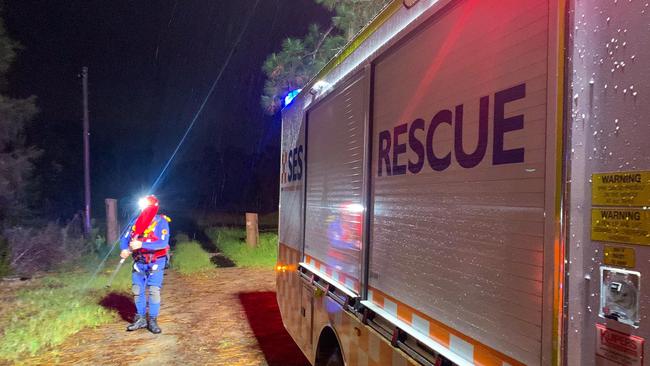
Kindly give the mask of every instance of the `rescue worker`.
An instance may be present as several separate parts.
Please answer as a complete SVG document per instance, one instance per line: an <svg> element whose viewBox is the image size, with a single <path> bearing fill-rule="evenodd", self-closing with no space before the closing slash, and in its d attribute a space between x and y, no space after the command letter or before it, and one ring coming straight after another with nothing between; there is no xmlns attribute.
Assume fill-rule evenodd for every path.
<svg viewBox="0 0 650 366"><path fill-rule="evenodd" d="M165 267L168 260L169 244L169 225L170 219L166 216L157 213L159 202L155 196L149 195L139 202L142 210L140 216L130 224L131 229L121 239L120 246L121 250L120 257L125 259L131 254L134 260L132 274L132 290L137 313L133 323L127 327L127 331L132 331L143 328L148 328L154 335L162 332L157 322L161 301L161 291ZM149 309L149 321L147 322L146 314L147 310L147 302ZM148 290L148 300L144 290Z"/></svg>

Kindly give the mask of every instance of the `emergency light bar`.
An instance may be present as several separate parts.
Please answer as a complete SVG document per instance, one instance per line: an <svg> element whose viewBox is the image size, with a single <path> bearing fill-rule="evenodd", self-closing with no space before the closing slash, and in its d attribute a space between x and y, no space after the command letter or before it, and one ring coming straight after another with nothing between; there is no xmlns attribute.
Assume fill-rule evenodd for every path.
<svg viewBox="0 0 650 366"><path fill-rule="evenodd" d="M302 90L303 89L296 89L292 91L291 91L285 96L284 100L284 104L285 106L289 105Z"/></svg>

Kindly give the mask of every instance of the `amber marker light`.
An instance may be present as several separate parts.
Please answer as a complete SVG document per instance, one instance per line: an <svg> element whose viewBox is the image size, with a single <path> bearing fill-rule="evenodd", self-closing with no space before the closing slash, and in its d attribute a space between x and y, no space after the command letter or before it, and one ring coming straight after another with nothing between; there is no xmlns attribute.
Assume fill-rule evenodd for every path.
<svg viewBox="0 0 650 366"><path fill-rule="evenodd" d="M278 264L276 267L276 271L279 272L286 272L287 268L287 266L286 265L282 265Z"/></svg>

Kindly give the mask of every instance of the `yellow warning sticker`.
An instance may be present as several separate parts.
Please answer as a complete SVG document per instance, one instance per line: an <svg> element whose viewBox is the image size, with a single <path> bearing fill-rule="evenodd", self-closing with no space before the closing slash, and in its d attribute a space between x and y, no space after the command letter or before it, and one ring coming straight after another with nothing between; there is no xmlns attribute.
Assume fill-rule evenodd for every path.
<svg viewBox="0 0 650 366"><path fill-rule="evenodd" d="M635 252L633 248L623 247L605 246L604 251L604 264L608 265L615 266L630 268L635 268Z"/></svg>
<svg viewBox="0 0 650 366"><path fill-rule="evenodd" d="M592 205L601 206L650 206L650 171L631 171L629 172L597 173L592 175Z"/></svg>
<svg viewBox="0 0 650 366"><path fill-rule="evenodd" d="M616 242L621 243L645 245L650 245L650 210L633 209L625 208L592 208L591 239L595 241Z"/></svg>

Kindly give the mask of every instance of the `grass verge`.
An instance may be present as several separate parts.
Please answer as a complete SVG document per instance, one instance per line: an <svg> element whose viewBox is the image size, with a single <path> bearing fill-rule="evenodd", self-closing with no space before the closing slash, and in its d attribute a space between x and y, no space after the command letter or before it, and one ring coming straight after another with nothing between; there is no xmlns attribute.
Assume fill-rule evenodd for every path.
<svg viewBox="0 0 650 366"><path fill-rule="evenodd" d="M4 306L11 306L11 311L0 318L0 328L3 334L0 338L0 359L16 362L26 355L35 355L41 350L61 344L66 339L84 328L97 326L113 321L117 315L99 304L101 299L111 291L127 292L130 286L130 266L124 265L116 277L110 290L104 288L117 261L110 261L105 268L92 282L88 283L92 274L92 270L63 273L51 273L44 277L33 280L23 288L17 291Z"/></svg>
<svg viewBox="0 0 650 366"><path fill-rule="evenodd" d="M274 233L260 233L260 241L257 247L253 248L246 245L245 240L245 229L214 227L207 230L206 233L210 238L225 255L241 267L274 268L277 260L277 250L278 236Z"/></svg>
<svg viewBox="0 0 650 366"><path fill-rule="evenodd" d="M197 242L191 241L186 241L184 242L179 242L174 249L172 260L172 268L182 274L189 274L207 270L214 268L214 266L210 260L210 257L208 253L202 249L201 245Z"/></svg>

